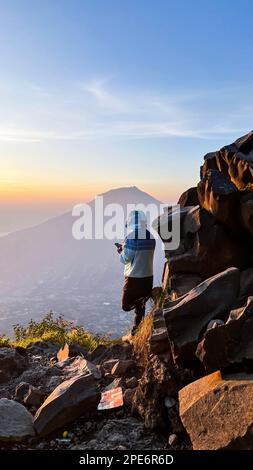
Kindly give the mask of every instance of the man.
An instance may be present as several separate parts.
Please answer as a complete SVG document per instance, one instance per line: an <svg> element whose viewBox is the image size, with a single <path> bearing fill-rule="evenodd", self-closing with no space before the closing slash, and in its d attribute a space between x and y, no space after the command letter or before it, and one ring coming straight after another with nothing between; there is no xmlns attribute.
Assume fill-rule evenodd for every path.
<svg viewBox="0 0 253 470"><path fill-rule="evenodd" d="M127 312L135 308L135 314L134 323L130 335L123 337L123 341L130 341L136 332L138 327L145 315L145 304L152 294L153 280L153 262L155 246L156 243L154 238L147 229L147 223L145 214L141 211L134 210L130 212L129 217L127 222L128 234L122 246L119 246L118 250L121 262L125 265L124 272L125 280L123 289L122 304L122 309Z"/></svg>

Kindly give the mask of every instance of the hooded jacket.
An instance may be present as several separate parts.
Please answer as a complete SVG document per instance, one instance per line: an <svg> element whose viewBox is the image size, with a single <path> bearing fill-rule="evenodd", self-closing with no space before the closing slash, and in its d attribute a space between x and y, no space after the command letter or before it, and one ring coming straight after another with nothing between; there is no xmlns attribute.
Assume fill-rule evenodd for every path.
<svg viewBox="0 0 253 470"><path fill-rule="evenodd" d="M124 241L123 250L120 257L121 262L125 265L124 274L125 277L135 277L140 278L153 276L153 264L154 252L156 243L154 238L147 229L147 223L145 214L141 211L131 211L127 222L128 234Z"/></svg>

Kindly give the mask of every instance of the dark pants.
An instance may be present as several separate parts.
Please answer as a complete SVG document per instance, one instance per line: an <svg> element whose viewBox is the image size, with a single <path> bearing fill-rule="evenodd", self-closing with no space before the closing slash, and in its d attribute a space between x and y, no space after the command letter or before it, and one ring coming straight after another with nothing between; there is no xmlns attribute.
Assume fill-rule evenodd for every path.
<svg viewBox="0 0 253 470"><path fill-rule="evenodd" d="M130 311L134 309L135 311L134 323L131 331L133 335L134 334L145 315L145 305L147 301L152 295L153 276L149 277L139 278L129 277L125 277L125 280L123 288L122 303L122 309L125 311Z"/></svg>

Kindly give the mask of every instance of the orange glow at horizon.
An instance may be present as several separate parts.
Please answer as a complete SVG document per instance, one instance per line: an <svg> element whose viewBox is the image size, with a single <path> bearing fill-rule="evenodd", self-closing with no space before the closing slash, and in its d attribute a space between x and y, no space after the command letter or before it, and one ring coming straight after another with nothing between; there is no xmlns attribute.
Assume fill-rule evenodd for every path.
<svg viewBox="0 0 253 470"><path fill-rule="evenodd" d="M26 183L18 181L15 182L6 180L0 182L0 201L6 205L22 205L60 203L74 203L89 202L97 195L115 188L125 186L133 186L134 184L118 182L101 182L97 184L90 182L86 184L63 182L54 183L52 182L46 182ZM162 202L176 202L181 192L179 188L160 185L156 185L147 183L138 185L139 189L148 193Z"/></svg>
<svg viewBox="0 0 253 470"><path fill-rule="evenodd" d="M47 183L48 184L26 184L5 182L5 184L1 183L0 190L0 196L1 202L14 204L12 203L20 204L42 202L47 203L51 201L58 202L78 201L85 202L89 200L99 191L99 187L92 186L69 184L68 185Z"/></svg>

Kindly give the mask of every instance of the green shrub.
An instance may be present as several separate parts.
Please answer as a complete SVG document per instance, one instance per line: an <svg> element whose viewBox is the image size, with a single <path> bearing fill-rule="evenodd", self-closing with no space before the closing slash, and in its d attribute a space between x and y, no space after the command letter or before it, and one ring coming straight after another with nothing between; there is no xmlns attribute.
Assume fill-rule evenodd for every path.
<svg viewBox="0 0 253 470"><path fill-rule="evenodd" d="M11 342L9 338L4 334L2 335L0 335L0 347L7 347L11 345Z"/></svg>
<svg viewBox="0 0 253 470"><path fill-rule="evenodd" d="M14 325L13 329L14 331L14 340L12 341L5 337L0 337L0 346L1 344L1 338L7 340L9 345L27 347L31 342L40 341L52 341L62 347L65 343L72 344L77 344L88 348L93 351L100 344L108 345L115 342L115 341L111 339L109 335L94 334L84 329L83 326L75 325L74 322L65 320L62 315L55 318L54 317L52 310L41 319L43 320L37 322L31 319L27 326L22 326L18 324Z"/></svg>

